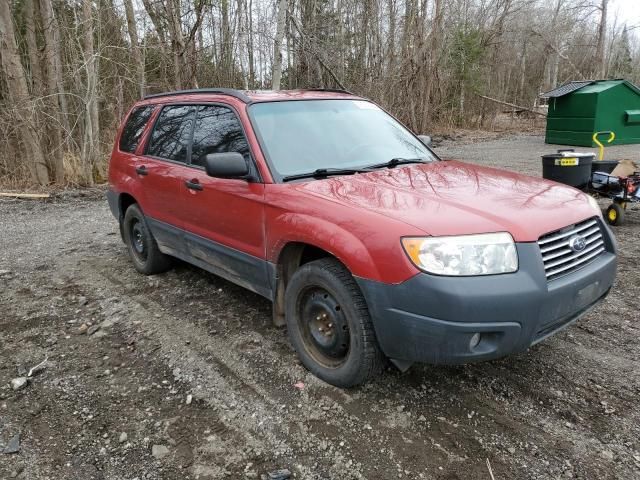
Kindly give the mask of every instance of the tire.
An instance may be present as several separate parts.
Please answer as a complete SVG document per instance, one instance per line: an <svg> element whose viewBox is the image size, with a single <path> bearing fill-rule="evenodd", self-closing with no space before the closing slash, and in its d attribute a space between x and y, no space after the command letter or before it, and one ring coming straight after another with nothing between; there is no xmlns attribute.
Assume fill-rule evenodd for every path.
<svg viewBox="0 0 640 480"><path fill-rule="evenodd" d="M364 297L349 271L337 260L330 258L324 258L303 265L293 275L286 289L285 296L285 314L289 337L304 366L316 376L328 383L341 388L347 388L359 385L379 374L382 369L384 358L377 342L375 333Z"/></svg>
<svg viewBox="0 0 640 480"><path fill-rule="evenodd" d="M609 224L614 226L623 224L625 217L625 210L620 204L616 203L612 203L606 210L605 217Z"/></svg>
<svg viewBox="0 0 640 480"><path fill-rule="evenodd" d="M171 258L160 251L156 241L152 234L138 205L133 204L126 210L122 226L124 241L127 247L131 259L136 270L141 273L147 275L151 275L161 273L167 270L171 267Z"/></svg>

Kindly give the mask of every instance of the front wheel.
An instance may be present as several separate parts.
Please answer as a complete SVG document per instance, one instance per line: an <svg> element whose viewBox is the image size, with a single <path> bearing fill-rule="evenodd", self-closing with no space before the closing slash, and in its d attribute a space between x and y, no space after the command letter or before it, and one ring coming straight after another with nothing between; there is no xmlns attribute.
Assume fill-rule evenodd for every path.
<svg viewBox="0 0 640 480"><path fill-rule="evenodd" d="M364 297L349 271L336 259L326 258L305 264L294 273L287 287L285 295L285 315L290 339L304 366L319 378L333 385L346 388L362 384L380 372L383 364L383 356L379 348Z"/></svg>

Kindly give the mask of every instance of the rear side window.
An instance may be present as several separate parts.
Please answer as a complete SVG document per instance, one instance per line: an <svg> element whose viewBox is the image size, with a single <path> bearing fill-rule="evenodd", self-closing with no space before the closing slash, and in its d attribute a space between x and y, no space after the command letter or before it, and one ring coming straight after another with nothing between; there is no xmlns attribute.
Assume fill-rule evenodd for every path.
<svg viewBox="0 0 640 480"><path fill-rule="evenodd" d="M145 127L153 112L154 106L142 106L134 109L129 116L126 123L123 128L119 143L119 149L125 152L134 153L137 147Z"/></svg>
<svg viewBox="0 0 640 480"><path fill-rule="evenodd" d="M199 106L198 109L192 148L191 164L204 167L206 155L213 153L239 152L248 160L249 156L249 147L241 125L235 114L230 108L221 106Z"/></svg>
<svg viewBox="0 0 640 480"><path fill-rule="evenodd" d="M168 106L163 108L153 130L147 149L146 154L152 156L174 161L186 163L188 156L188 152L195 113L195 106Z"/></svg>

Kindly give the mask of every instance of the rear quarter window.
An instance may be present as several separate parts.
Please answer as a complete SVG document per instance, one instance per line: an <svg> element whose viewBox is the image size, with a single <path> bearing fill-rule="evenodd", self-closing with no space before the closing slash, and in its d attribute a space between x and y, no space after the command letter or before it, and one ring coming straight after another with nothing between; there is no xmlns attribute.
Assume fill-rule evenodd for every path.
<svg viewBox="0 0 640 480"><path fill-rule="evenodd" d="M126 123L123 128L119 143L119 149L125 152L134 153L137 147L145 127L153 112L154 106L141 106L134 109L129 116Z"/></svg>

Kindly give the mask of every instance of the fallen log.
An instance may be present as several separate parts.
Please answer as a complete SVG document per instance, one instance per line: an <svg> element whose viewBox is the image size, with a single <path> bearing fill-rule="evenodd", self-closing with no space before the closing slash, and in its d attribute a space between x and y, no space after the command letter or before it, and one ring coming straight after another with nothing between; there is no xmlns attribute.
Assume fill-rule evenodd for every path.
<svg viewBox="0 0 640 480"><path fill-rule="evenodd" d="M41 199L50 198L50 194L46 193L20 193L4 192L0 192L0 197L22 198L29 199Z"/></svg>
<svg viewBox="0 0 640 480"><path fill-rule="evenodd" d="M520 106L493 98L483 95L477 94L479 97L496 103L504 105L520 110L527 111L544 117L548 116L545 113L539 112L535 110Z"/></svg>

